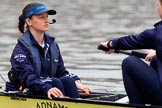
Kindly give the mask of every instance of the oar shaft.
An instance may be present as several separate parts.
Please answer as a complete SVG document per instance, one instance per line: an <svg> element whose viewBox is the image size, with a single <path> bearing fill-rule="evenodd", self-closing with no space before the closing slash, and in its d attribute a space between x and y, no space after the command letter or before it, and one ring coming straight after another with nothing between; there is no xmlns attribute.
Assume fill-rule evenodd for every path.
<svg viewBox="0 0 162 108"><path fill-rule="evenodd" d="M146 59L144 58L148 55L147 54L135 51L128 52L120 50L115 50L114 53L120 53L128 55L133 55L143 59Z"/></svg>
<svg viewBox="0 0 162 108"><path fill-rule="evenodd" d="M132 55L134 55L140 58L146 59L144 58L148 55L147 54L135 51L132 51Z"/></svg>
<svg viewBox="0 0 162 108"><path fill-rule="evenodd" d="M114 53L120 53L128 55L132 55L132 52L128 52L120 50L114 50Z"/></svg>
<svg viewBox="0 0 162 108"><path fill-rule="evenodd" d="M114 53L120 53L128 55L133 55L138 57L141 58L146 59L144 58L148 55L147 54L135 51L128 52L120 50L117 50L115 49ZM108 51L111 49L105 47L101 45L99 45L98 48L99 50Z"/></svg>

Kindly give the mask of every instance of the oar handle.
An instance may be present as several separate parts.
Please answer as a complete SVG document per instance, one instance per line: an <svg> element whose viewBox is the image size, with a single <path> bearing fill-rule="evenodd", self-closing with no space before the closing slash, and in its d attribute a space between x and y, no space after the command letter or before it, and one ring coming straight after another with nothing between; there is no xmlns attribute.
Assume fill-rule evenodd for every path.
<svg viewBox="0 0 162 108"><path fill-rule="evenodd" d="M147 54L135 51L128 52L120 50L116 50L115 48L114 53L120 53L128 55L133 55L138 57L141 58L146 59L144 58L148 55ZM111 49L106 47L105 47L102 45L98 45L98 48L99 50L108 51Z"/></svg>
<svg viewBox="0 0 162 108"><path fill-rule="evenodd" d="M100 44L99 46L98 44L98 48L99 50L108 51L110 50L110 48L104 47L104 46Z"/></svg>
<svg viewBox="0 0 162 108"><path fill-rule="evenodd" d="M144 58L148 55L147 54L135 51L130 52L133 54L131 55L134 55L140 58L146 59Z"/></svg>

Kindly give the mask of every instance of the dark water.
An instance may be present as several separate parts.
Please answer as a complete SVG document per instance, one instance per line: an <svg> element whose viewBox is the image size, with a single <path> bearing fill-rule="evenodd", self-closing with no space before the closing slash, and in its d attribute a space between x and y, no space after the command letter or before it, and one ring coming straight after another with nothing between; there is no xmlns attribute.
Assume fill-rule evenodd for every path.
<svg viewBox="0 0 162 108"><path fill-rule="evenodd" d="M83 83L91 87L93 91L107 92L120 93L125 93L123 86L122 78L121 73L121 69L120 65L122 60L127 55L117 54L107 55L97 50L97 45L102 41L103 41L128 34L132 34L141 32L146 28L151 28L153 24L159 20L156 10L155 0L36 0L39 2L45 3L49 8L53 8L57 10L57 15L52 17L58 20L56 24L50 26L49 33L56 37L56 39L59 44L63 58L65 62L65 65L70 72L74 73L79 75ZM34 1L32 0L5 0L0 2L0 37L0 73L7 82L7 73L10 68L9 58L18 38L20 34L17 29L17 18L25 4ZM4 81L0 78L1 85L4 86Z"/></svg>

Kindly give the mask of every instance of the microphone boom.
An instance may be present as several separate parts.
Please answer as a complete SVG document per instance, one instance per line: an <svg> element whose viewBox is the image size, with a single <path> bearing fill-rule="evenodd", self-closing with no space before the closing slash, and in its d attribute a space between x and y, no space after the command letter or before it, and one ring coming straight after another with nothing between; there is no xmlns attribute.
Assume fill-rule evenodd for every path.
<svg viewBox="0 0 162 108"><path fill-rule="evenodd" d="M48 24L53 24L57 21L54 19L53 18L52 22L51 22Z"/></svg>

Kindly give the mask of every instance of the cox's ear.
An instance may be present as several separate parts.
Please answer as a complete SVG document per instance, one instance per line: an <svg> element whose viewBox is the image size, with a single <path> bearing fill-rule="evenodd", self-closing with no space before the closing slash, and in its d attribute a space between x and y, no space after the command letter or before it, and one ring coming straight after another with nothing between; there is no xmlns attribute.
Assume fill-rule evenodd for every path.
<svg viewBox="0 0 162 108"><path fill-rule="evenodd" d="M25 22L26 22L28 26L32 25L31 19L30 18L26 18Z"/></svg>

